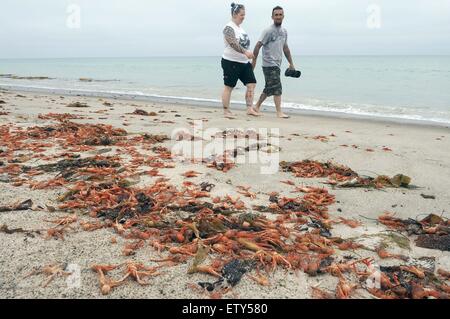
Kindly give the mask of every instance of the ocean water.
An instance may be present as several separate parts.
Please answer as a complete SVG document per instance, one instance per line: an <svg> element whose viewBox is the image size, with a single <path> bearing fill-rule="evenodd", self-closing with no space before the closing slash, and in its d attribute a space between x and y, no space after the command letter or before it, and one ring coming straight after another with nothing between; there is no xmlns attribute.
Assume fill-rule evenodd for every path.
<svg viewBox="0 0 450 319"><path fill-rule="evenodd" d="M289 109L328 113L343 116L381 117L402 120L409 120L440 124L450 124L450 56L297 56L293 58L297 69L302 70L302 78L296 79L283 77L283 107ZM96 95L120 95L126 97L153 100L163 98L167 100L193 102L219 106L221 93L223 87L220 57L172 57L168 58L99 58L65 59L0 59L0 88L18 89L42 92L49 91L64 93ZM235 104L244 104L245 88L240 83L233 93L232 99ZM259 65L255 73L258 81L255 102L264 87L264 78ZM35 76L49 77L51 79L23 79L13 78L7 74L12 74L20 77ZM273 103L269 98L266 103L266 109L273 109ZM93 81L81 81L80 78L87 78Z"/></svg>

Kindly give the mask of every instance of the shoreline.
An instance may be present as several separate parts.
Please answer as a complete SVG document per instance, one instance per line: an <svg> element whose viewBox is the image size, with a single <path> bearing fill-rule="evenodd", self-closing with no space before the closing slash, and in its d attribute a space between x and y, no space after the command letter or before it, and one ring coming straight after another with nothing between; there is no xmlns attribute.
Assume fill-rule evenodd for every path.
<svg viewBox="0 0 450 319"><path fill-rule="evenodd" d="M66 90L68 89L51 89L31 88L27 89L18 87L11 85L0 85L0 90L22 93L32 93L46 95L73 97L101 98L128 101L151 102L156 103L171 104L206 107L216 109L222 109L221 103L217 100L204 98L178 97L172 97L160 95L150 95L144 96L133 94L115 93L91 91L80 89ZM321 111L304 109L284 108L285 113L296 116L303 116L324 118L331 119L335 118L384 124L393 124L424 127L435 127L447 129L450 128L450 123L446 123L434 121L426 120L409 119L396 117L369 115L331 111ZM262 110L265 113L275 114L275 107L263 103ZM245 106L244 102L232 101L231 106L236 109L245 110Z"/></svg>

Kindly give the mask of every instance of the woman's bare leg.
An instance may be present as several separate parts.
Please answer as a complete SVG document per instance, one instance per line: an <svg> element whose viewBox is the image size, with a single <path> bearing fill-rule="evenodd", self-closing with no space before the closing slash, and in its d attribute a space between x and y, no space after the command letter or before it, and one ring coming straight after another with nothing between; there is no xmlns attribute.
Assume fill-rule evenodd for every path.
<svg viewBox="0 0 450 319"><path fill-rule="evenodd" d="M224 86L224 90L222 96L222 102L224 110L224 114L226 118L227 117L233 116L233 115L230 110L230 106L231 94L233 90L233 88L232 87Z"/></svg>
<svg viewBox="0 0 450 319"><path fill-rule="evenodd" d="M246 97L247 113L249 115L258 116L258 113L254 110L253 106L254 98L254 93L256 85L255 83L250 83L248 84L247 85Z"/></svg>

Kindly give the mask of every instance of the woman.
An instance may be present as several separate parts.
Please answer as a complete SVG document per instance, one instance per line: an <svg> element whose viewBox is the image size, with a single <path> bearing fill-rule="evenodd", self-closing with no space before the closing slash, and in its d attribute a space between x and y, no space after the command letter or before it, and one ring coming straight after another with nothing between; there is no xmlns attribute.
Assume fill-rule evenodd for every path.
<svg viewBox="0 0 450 319"><path fill-rule="evenodd" d="M254 91L256 84L256 80L250 60L254 58L253 52L249 51L250 45L249 35L240 27L245 18L245 8L243 5L232 3L231 8L232 21L227 24L223 31L225 47L224 53L221 61L224 77L224 89L222 99L225 117L234 117L229 109L232 89L233 90L239 79L247 87L246 96L247 114L257 116L258 114L253 108Z"/></svg>

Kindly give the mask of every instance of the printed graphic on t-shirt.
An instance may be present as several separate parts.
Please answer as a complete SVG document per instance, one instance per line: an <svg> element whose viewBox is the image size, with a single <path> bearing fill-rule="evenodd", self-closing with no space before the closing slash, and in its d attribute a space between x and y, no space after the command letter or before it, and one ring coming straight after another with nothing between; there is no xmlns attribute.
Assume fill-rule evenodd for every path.
<svg viewBox="0 0 450 319"><path fill-rule="evenodd" d="M285 40L286 35L285 34L284 32L273 31L269 36L268 38L268 42L266 43L275 42L281 40Z"/></svg>
<svg viewBox="0 0 450 319"><path fill-rule="evenodd" d="M248 35L246 34L242 34L242 35L239 40L240 45L247 50L249 49L250 45L250 40Z"/></svg>

